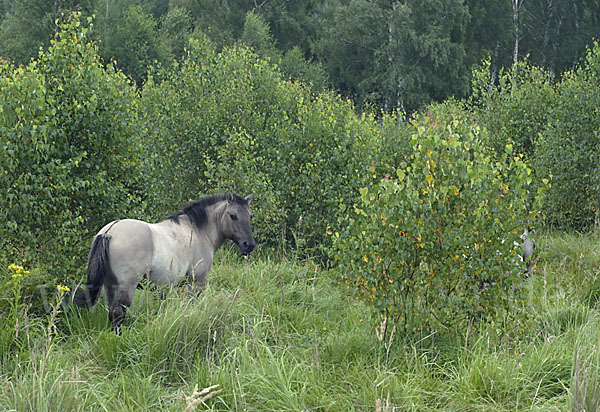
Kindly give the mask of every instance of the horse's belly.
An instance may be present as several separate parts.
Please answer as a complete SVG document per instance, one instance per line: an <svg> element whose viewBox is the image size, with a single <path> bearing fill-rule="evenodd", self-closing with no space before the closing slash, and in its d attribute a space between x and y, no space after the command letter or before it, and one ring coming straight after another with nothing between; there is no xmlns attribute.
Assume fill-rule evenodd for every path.
<svg viewBox="0 0 600 412"><path fill-rule="evenodd" d="M157 284L165 284L170 285L178 283L184 278L187 272L187 265L183 265L182 262L174 257L168 258L169 257L160 258L160 257L153 262L149 275L149 280Z"/></svg>
<svg viewBox="0 0 600 412"><path fill-rule="evenodd" d="M180 282L186 275L189 272L192 258L190 245L184 242L184 240L176 236L177 232L168 227L164 227L159 225L152 225L152 231L154 246L154 253L152 259L152 264L149 276L150 280L158 284L165 284L172 285Z"/></svg>

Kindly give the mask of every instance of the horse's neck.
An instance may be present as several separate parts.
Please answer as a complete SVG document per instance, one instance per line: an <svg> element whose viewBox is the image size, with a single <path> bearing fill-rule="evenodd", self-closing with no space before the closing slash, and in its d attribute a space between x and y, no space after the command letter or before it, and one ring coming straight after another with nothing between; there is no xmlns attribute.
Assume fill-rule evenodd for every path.
<svg viewBox="0 0 600 412"><path fill-rule="evenodd" d="M206 238L210 242L213 247L213 253L223 244L226 239L221 228L222 223L221 222L223 214L226 208L226 202L219 202L214 205L208 206L206 211L208 218L206 225L200 229L200 235Z"/></svg>

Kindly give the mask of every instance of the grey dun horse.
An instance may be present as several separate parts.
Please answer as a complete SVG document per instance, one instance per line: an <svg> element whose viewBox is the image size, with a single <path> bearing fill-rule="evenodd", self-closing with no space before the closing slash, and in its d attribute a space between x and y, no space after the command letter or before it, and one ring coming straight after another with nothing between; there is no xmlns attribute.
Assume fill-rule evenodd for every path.
<svg viewBox="0 0 600 412"><path fill-rule="evenodd" d="M127 309L132 303L135 291L143 275L156 284L174 285L187 278L195 290L200 291L212 265L214 252L229 238L237 245L242 255L248 256L256 246L250 225L251 215L248 207L253 196L243 197L228 193L204 197L163 221L154 224L132 219L117 220L109 223L100 230L93 240L88 260L87 281L83 289L75 295L74 302L79 306L88 308L96 304L103 286L106 294L110 320L114 329L118 330L123 321Z"/></svg>

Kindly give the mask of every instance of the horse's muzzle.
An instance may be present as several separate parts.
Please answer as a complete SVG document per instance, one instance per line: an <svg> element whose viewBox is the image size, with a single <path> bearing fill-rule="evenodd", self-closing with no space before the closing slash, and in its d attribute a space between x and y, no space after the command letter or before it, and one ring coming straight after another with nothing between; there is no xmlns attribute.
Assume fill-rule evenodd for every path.
<svg viewBox="0 0 600 412"><path fill-rule="evenodd" d="M240 251L243 256L247 256L255 249L256 245L256 243L252 240L250 241L244 241L239 244Z"/></svg>

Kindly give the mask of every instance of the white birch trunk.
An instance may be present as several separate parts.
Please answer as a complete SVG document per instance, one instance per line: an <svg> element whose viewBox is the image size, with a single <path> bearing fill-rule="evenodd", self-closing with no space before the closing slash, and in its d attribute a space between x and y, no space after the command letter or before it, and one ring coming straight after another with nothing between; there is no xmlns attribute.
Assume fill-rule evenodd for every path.
<svg viewBox="0 0 600 412"><path fill-rule="evenodd" d="M511 0L513 16L512 15L513 23L514 36L513 59L513 63L517 64L519 53L520 29L519 12L524 0Z"/></svg>
<svg viewBox="0 0 600 412"><path fill-rule="evenodd" d="M397 3L393 3L392 8L392 12L391 17L388 22L388 61L390 74L395 74L395 61L393 51L394 49L393 44L394 40L393 27L393 18L397 7ZM400 100L401 98L402 78L401 74L398 74L396 80L396 85L390 91L390 95L386 99L385 106L386 110L390 108L395 104L401 109L403 105ZM393 99L397 101L394 104Z"/></svg>

